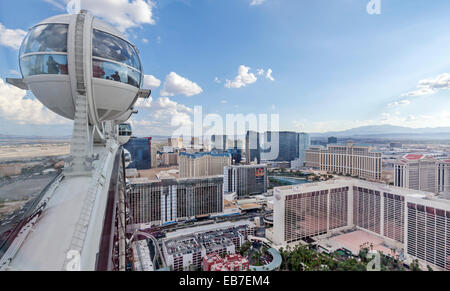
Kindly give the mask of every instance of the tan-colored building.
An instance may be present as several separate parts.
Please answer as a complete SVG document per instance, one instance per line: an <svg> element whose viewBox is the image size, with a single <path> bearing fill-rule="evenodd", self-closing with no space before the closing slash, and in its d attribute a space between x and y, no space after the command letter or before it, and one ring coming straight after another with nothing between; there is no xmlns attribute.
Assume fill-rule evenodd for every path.
<svg viewBox="0 0 450 291"><path fill-rule="evenodd" d="M446 159L448 160L439 160L437 164L437 181L438 193L446 193L449 198L450 190L450 159Z"/></svg>
<svg viewBox="0 0 450 291"><path fill-rule="evenodd" d="M163 153L162 156L162 166L165 167L169 167L178 165L179 162L178 161L179 158L178 153Z"/></svg>
<svg viewBox="0 0 450 291"><path fill-rule="evenodd" d="M168 146L170 146L174 148L180 149L183 148L183 138L179 137L180 138L169 138L168 141Z"/></svg>
<svg viewBox="0 0 450 291"><path fill-rule="evenodd" d="M373 235L382 242L389 242L399 247L400 251L405 255L405 261L410 262L415 259L443 270L450 270L450 246L448 239L450 232L450 201L437 197L433 193L390 186L380 183L364 181L357 179L344 178L339 180L274 188L274 206L272 239L275 244L281 246L309 238L322 237L330 237L339 232L358 228L358 232L368 233Z"/></svg>
<svg viewBox="0 0 450 291"><path fill-rule="evenodd" d="M132 189L127 196L128 204L130 207L132 222L134 224L150 223L154 225L160 225L168 222L172 222L200 216L207 216L213 214L218 214L223 212L223 180L222 176L215 176L211 177L186 179L169 179L146 183L137 183L132 185Z"/></svg>
<svg viewBox="0 0 450 291"><path fill-rule="evenodd" d="M431 192L438 193L446 193L450 192L450 160L438 160L429 155L417 154L407 154L397 160L395 164L394 176L394 182L396 186L406 188Z"/></svg>
<svg viewBox="0 0 450 291"><path fill-rule="evenodd" d="M432 192L437 192L437 180L436 176L437 172L437 161L431 156L419 154L407 154L397 160L395 164L395 173L394 184L399 187Z"/></svg>
<svg viewBox="0 0 450 291"><path fill-rule="evenodd" d="M151 148L151 168L157 168L158 166L158 161L157 154L158 148L156 146L152 145Z"/></svg>
<svg viewBox="0 0 450 291"><path fill-rule="evenodd" d="M201 153L190 154L182 152L179 156L179 169L180 178L184 178L205 177L210 176L223 175L224 167L231 165L231 154Z"/></svg>
<svg viewBox="0 0 450 291"><path fill-rule="evenodd" d="M356 145L350 142L345 145L335 144L329 144L326 148L315 146L308 149L305 154L305 165L310 168L327 172L353 176L373 180L380 180L382 176L382 153L375 150L374 147L362 145Z"/></svg>
<svg viewBox="0 0 450 291"><path fill-rule="evenodd" d="M23 163L19 164L6 164L0 165L0 177L11 176L15 176L20 175L22 170L25 166L25 164L21 164Z"/></svg>

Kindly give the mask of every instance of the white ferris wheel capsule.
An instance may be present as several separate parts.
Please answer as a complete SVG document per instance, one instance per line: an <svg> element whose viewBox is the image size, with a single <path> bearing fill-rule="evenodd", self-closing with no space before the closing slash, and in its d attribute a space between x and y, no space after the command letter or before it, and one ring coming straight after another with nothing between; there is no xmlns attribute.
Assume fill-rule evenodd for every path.
<svg viewBox="0 0 450 291"><path fill-rule="evenodd" d="M49 109L66 118L74 120L75 116L75 102L77 90L85 90L89 104L89 118L91 125L108 120L113 120L131 109L138 97L148 97L148 90L140 90L143 77L141 64L137 48L118 31L104 22L83 11L79 14L69 15L60 15L49 18L32 27L22 43L19 56L20 66L23 77L22 88L31 90L36 97ZM16 86L20 80L13 80Z"/></svg>
<svg viewBox="0 0 450 291"><path fill-rule="evenodd" d="M92 157L92 143L104 140L109 136L105 132L105 122L111 122L112 127L124 122L135 112L133 106L139 98L148 98L151 92L147 90L141 89L143 78L142 67L137 48L118 31L109 25L83 10L79 14L69 15L60 15L49 18L32 27L23 41L19 54L20 67L23 79L7 79L8 82L22 89L29 90L48 108L59 115L74 121L70 164L78 159L78 164L89 170ZM85 161L81 162L82 157Z"/></svg>

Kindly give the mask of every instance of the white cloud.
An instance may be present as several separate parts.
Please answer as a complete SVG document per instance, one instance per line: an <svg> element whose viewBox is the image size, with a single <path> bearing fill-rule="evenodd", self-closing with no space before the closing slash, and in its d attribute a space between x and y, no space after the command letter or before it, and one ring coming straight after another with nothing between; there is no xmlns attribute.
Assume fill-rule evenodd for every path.
<svg viewBox="0 0 450 291"><path fill-rule="evenodd" d="M264 0L252 0L250 4L250 6L255 6L260 5L266 1Z"/></svg>
<svg viewBox="0 0 450 291"><path fill-rule="evenodd" d="M61 117L49 110L40 102L36 99L26 99L26 91L17 88L4 82L3 79L0 79L0 115L5 119L16 122L20 124L48 125L57 124L63 124L70 123L70 121Z"/></svg>
<svg viewBox="0 0 450 291"><path fill-rule="evenodd" d="M15 70L10 70L9 73L17 76L21 76L21 73L19 71Z"/></svg>
<svg viewBox="0 0 450 291"><path fill-rule="evenodd" d="M419 96L430 95L435 93L439 90L444 89L450 89L450 74L448 73L444 73L434 78L430 78L419 81L418 85L418 89L409 92L401 95L403 97L414 97Z"/></svg>
<svg viewBox="0 0 450 291"><path fill-rule="evenodd" d="M144 78L143 87L147 89L151 89L153 90L161 86L161 81L152 75L144 75Z"/></svg>
<svg viewBox="0 0 450 291"><path fill-rule="evenodd" d="M433 79L426 79L419 82L419 87L421 87L433 89L450 89L450 75L449 73L445 73L440 75Z"/></svg>
<svg viewBox="0 0 450 291"><path fill-rule="evenodd" d="M227 104L228 103L227 100L221 100L221 104Z"/></svg>
<svg viewBox="0 0 450 291"><path fill-rule="evenodd" d="M144 24L155 24L153 17L154 0L81 0L81 8L87 10L94 15L101 18L115 26L122 32L124 32L128 29L138 27ZM64 9L69 1L70 0L43 0L49 3L60 9Z"/></svg>
<svg viewBox="0 0 450 291"><path fill-rule="evenodd" d="M147 99L139 98L136 102L134 106L136 108L150 108L153 100L153 98L151 97Z"/></svg>
<svg viewBox="0 0 450 291"><path fill-rule="evenodd" d="M136 121L135 116L132 120L133 131L137 131L137 134L152 135L171 135L176 130L181 127L192 126L192 115L194 111L193 109L184 105L171 100L167 97L163 97L156 100L149 99L144 101L138 101L135 106L138 107L147 109L149 113L145 119L137 120Z"/></svg>
<svg viewBox="0 0 450 291"><path fill-rule="evenodd" d="M247 85L255 83L257 81L257 77L253 73L249 73L249 72L251 68L243 65L241 65L238 70L238 74L233 81L227 80L225 86L227 88L239 88L247 86Z"/></svg>
<svg viewBox="0 0 450 291"><path fill-rule="evenodd" d="M188 97L200 94L204 91L200 86L193 82L185 78L180 76L174 72L169 73L166 77L163 88L161 91L161 96L165 97L179 95L184 95Z"/></svg>
<svg viewBox="0 0 450 291"><path fill-rule="evenodd" d="M44 0L44 2L46 2L54 6L59 9L65 10L66 9L65 5L64 5L57 0Z"/></svg>
<svg viewBox="0 0 450 291"><path fill-rule="evenodd" d="M215 77L214 82L217 83L221 83L222 81L217 77Z"/></svg>
<svg viewBox="0 0 450 291"><path fill-rule="evenodd" d="M264 75L264 72L266 72L262 69L258 69L257 71L257 75L260 76Z"/></svg>
<svg viewBox="0 0 450 291"><path fill-rule="evenodd" d="M141 40L145 43L148 43L150 41L148 39L144 38Z"/></svg>
<svg viewBox="0 0 450 291"><path fill-rule="evenodd" d="M272 76L273 71L271 70L273 69L268 69L266 74L266 78L272 81L276 81L275 80Z"/></svg>
<svg viewBox="0 0 450 291"><path fill-rule="evenodd" d="M6 46L17 50L18 49L20 48L22 41L26 35L26 31L25 31L21 29L9 29L5 27L1 22L0 24L0 45Z"/></svg>
<svg viewBox="0 0 450 291"><path fill-rule="evenodd" d="M411 103L409 100L402 100L400 101L396 101L389 104L387 105L390 107L400 106L412 104Z"/></svg>
<svg viewBox="0 0 450 291"><path fill-rule="evenodd" d="M401 95L401 97L414 97L419 96L430 95L435 93L435 90L434 90L430 88L419 88L419 89L411 91L407 93Z"/></svg>

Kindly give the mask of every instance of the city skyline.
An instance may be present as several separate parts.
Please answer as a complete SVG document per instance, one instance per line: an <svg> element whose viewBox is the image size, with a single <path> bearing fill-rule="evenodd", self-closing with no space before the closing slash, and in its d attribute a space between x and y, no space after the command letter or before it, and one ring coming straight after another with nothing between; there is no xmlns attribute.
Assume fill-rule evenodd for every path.
<svg viewBox="0 0 450 291"><path fill-rule="evenodd" d="M381 15L369 15L366 10L367 1L337 1L332 3L321 1L278 1L274 0L190 1L116 1L114 6L107 0L81 2L92 14L115 24L139 48L145 74L144 87L153 89L152 99L142 101L136 106L140 113L132 117L133 130L139 135L169 135L180 126L193 123L194 106L202 106L204 114L217 114L224 118L226 114L280 114L280 130L312 132L339 131L366 125L392 124L416 128L450 126L450 73L450 60L445 49L450 42L448 13L450 5L447 1L436 1L430 6L427 1L414 1L407 6L393 1L383 1ZM28 135L43 132L55 135L71 135L71 122L55 115L47 109L32 95L6 84L5 77L18 77L18 49L26 30L43 18L66 13L66 0L23 1L0 3L0 55L4 61L0 65L0 133ZM20 8L23 17L19 19L5 12ZM107 15L101 8L110 5Z"/></svg>

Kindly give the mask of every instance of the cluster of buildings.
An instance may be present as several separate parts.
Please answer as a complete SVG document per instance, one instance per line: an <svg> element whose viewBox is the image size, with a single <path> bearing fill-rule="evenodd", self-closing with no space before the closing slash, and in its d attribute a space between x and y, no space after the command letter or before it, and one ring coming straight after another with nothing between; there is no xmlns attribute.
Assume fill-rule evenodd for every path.
<svg viewBox="0 0 450 291"><path fill-rule="evenodd" d="M274 226L272 231L269 235L272 241L278 245L284 245L314 237L330 235L340 230L356 228L401 246L403 257L408 261L417 260L441 269L450 270L450 200L437 198L433 193L401 188L378 183L349 178L332 181L276 188L274 192Z"/></svg>
<svg viewBox="0 0 450 291"><path fill-rule="evenodd" d="M261 133L252 131L248 131L246 135L245 141L246 159L247 163L251 163L255 162L259 164L263 161L291 162L296 160L300 160L300 163L304 163L306 150L311 146L310 136L306 133L288 132L270 132Z"/></svg>
<svg viewBox="0 0 450 291"><path fill-rule="evenodd" d="M223 257L227 255L234 255L241 246L248 238L249 235L253 235L255 231L255 225L247 221L246 223L221 229L213 229L206 231L193 232L190 234L168 238L163 240L163 253L166 260L166 264L174 271L201 270L204 265L204 258L216 256ZM228 266L234 265L230 259Z"/></svg>
<svg viewBox="0 0 450 291"><path fill-rule="evenodd" d="M394 167L394 180L395 186L412 189L438 193L443 193L447 196L450 191L450 159L440 160L436 159L431 156L422 154L407 154L397 160Z"/></svg>

